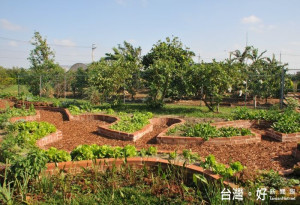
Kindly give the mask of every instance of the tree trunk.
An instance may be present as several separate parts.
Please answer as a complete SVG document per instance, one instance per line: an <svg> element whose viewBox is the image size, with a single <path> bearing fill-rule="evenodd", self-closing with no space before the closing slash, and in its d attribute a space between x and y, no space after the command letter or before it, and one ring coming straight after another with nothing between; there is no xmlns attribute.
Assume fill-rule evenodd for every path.
<svg viewBox="0 0 300 205"><path fill-rule="evenodd" d="M257 106L257 96L256 95L252 98L254 98L254 107L256 110Z"/></svg>

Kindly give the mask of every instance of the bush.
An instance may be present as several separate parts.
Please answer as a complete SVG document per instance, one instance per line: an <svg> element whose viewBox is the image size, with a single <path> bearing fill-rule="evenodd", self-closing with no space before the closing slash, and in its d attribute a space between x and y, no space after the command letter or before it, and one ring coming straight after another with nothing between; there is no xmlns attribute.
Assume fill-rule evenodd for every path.
<svg viewBox="0 0 300 205"><path fill-rule="evenodd" d="M300 106L299 103L298 99L292 98L293 97L288 97L287 99L286 97L287 105L287 109L292 110L294 110Z"/></svg>

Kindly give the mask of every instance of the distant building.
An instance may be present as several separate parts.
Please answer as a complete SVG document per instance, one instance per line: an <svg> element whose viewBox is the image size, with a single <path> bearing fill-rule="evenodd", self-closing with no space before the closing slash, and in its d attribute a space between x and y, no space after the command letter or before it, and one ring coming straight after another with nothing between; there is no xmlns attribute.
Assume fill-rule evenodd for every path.
<svg viewBox="0 0 300 205"><path fill-rule="evenodd" d="M76 72L79 68L83 68L81 69L86 70L87 69L87 65L82 63L77 63L73 65L72 65L68 71L69 73L69 71Z"/></svg>

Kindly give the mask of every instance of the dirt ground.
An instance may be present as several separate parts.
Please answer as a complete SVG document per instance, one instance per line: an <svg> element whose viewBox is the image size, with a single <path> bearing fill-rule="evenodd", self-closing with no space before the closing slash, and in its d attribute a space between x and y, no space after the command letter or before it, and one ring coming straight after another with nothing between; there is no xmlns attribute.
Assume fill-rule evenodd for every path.
<svg viewBox="0 0 300 205"><path fill-rule="evenodd" d="M170 151L188 149L192 149L192 151L197 152L203 157L207 156L209 154L214 154L219 162L225 163L229 163L233 161L239 161L251 170L261 169L282 171L293 167L296 161L291 154L293 149L297 146L295 142L283 143L274 141L264 136L262 142L258 144L236 145L224 145L220 146L206 145L162 145L156 144L155 137L166 127L155 127L154 131L143 137L135 142L129 142L111 139L97 134L97 126L106 123L102 121L64 121L62 114L58 112L41 111L41 121L46 121L55 125L63 134L63 139L57 142L51 144L46 148L53 147L70 151L80 144L95 144L102 145L106 144L114 146L124 146L128 144L133 144L138 148L146 148L150 146L155 146L160 150L168 150Z"/></svg>

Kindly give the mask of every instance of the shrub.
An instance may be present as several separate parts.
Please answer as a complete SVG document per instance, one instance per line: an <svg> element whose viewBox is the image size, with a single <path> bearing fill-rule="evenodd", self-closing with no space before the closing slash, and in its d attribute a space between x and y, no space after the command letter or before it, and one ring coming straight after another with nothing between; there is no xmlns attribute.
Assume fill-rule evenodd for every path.
<svg viewBox="0 0 300 205"><path fill-rule="evenodd" d="M299 103L298 99L292 98L293 97L288 97L287 99L286 97L287 104L287 108L290 110L294 110L300 106Z"/></svg>

